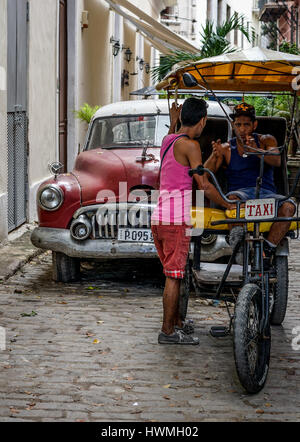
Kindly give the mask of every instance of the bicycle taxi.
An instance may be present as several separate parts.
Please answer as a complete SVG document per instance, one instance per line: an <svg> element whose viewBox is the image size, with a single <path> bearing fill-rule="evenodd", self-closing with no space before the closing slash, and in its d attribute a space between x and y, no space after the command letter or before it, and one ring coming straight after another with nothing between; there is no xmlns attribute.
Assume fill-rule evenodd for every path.
<svg viewBox="0 0 300 442"><path fill-rule="evenodd" d="M289 191L287 169L287 151L291 138L295 137L299 148L299 123L296 119L300 84L297 84L297 75L300 71L300 56L256 48L248 50L178 65L156 88L168 91L175 90L175 100L177 90L193 90L210 94L218 101L231 125L231 120L215 91L237 91L242 94L270 93L275 94L289 94L293 103L292 107L290 131L286 132L286 119L271 117L258 118L258 133L270 133L278 139L279 153L274 153L271 149L262 153L252 148L253 152L245 149L245 155L260 155L260 174L257 178L256 187L256 199L251 201L243 200L236 201L236 211L226 211L210 207L192 207L192 218L194 229L198 228L201 234L192 238L193 256L188 263L180 303L181 315L185 320L190 289L193 288L198 297L225 301L229 317L229 327L212 327L211 334L215 337L222 337L232 333L236 369L240 382L248 393L258 393L264 386L268 375L271 345L271 325L280 325L283 321L286 313L288 294L288 258L289 252L288 237L292 239L299 237L299 225L298 206L294 218L277 217L279 203L295 196L295 191L300 175L300 169ZM208 235L229 235L229 225L243 225L243 234L235 246L227 263L205 263L201 257L202 239ZM272 206L272 210L266 216L259 210L249 210L250 207L261 207L264 202L259 196L264 168L264 159L265 155L281 155L281 167L275 174L275 183L280 194L286 195L285 199L268 201ZM290 230L277 248L270 265L266 267L263 252L263 244L273 222L286 222L291 221ZM207 173L224 199L232 204L225 196L224 179L199 165L197 169L191 170L190 175ZM243 245L243 266L234 264L237 251ZM201 145L204 158L210 154L211 145ZM219 135L213 133L211 139L216 140ZM230 303L234 303L234 312L231 311Z"/></svg>

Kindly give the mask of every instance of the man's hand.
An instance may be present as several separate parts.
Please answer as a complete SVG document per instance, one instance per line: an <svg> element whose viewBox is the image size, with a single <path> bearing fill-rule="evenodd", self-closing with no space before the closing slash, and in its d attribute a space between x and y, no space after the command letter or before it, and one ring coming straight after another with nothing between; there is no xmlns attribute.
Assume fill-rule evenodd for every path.
<svg viewBox="0 0 300 442"><path fill-rule="evenodd" d="M174 103L173 103L170 110L170 118L171 122L170 127L169 134L175 133L176 131L177 125L180 120L180 114L182 109L182 105L178 106Z"/></svg>
<svg viewBox="0 0 300 442"><path fill-rule="evenodd" d="M222 144L220 139L216 140L218 141L212 141L212 154L216 157L214 158L219 159L223 157L222 152Z"/></svg>
<svg viewBox="0 0 300 442"><path fill-rule="evenodd" d="M259 148L258 147L256 143L254 138L250 136L247 136L246 138L245 145L247 146L247 150L245 151L253 152L258 151L262 153L264 152L264 150Z"/></svg>
<svg viewBox="0 0 300 442"><path fill-rule="evenodd" d="M236 210L237 208L236 203L232 204L230 204L228 208L228 210Z"/></svg>

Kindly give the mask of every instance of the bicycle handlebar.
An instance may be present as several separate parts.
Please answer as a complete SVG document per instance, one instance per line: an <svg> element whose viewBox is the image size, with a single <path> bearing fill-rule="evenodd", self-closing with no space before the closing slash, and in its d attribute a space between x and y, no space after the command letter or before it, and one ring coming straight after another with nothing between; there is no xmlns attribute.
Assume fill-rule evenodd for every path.
<svg viewBox="0 0 300 442"><path fill-rule="evenodd" d="M193 177L194 174L198 174L199 176L203 176L206 172L210 175L216 188L220 194L224 201L230 204L247 202L244 200L229 200L224 194L218 182L214 173L207 169L203 165L199 165L196 169L190 169L189 174L190 177ZM281 146L279 147L275 147L265 152L259 152L261 151L253 152L247 152L247 155L252 155L275 156L279 156L285 148L285 146ZM295 179L291 190L288 196L280 201L285 201L294 196L294 194L300 178L300 167ZM272 150L274 150L277 149L280 151L277 153L272 153ZM249 146L242 146L246 149ZM257 150L254 148L250 148L252 149Z"/></svg>
<svg viewBox="0 0 300 442"><path fill-rule="evenodd" d="M230 204L239 203L244 202L240 200L229 200L224 194L213 172L212 172L208 169L204 168L204 166L203 165L199 165L196 169L191 169L189 172L189 176L192 177L193 177L194 174L199 174L197 175L202 176L205 174L203 173L208 173L211 177L213 181L216 188L220 194L221 196L225 201L226 202Z"/></svg>
<svg viewBox="0 0 300 442"><path fill-rule="evenodd" d="M202 176L206 173L208 173L211 177L216 188L220 194L224 201L230 204L239 203L243 203L247 201L245 200L229 200L224 194L220 186L214 173L207 169L202 165L200 165L195 169L190 169L189 174L190 177L193 177L194 174L199 174L197 175ZM283 199L279 200L282 202L287 200L293 196L294 196L294 194L300 178L300 167L291 190L288 196L287 196Z"/></svg>
<svg viewBox="0 0 300 442"><path fill-rule="evenodd" d="M243 145L244 150L246 151L245 153L248 157L248 155L267 156L280 156L285 146L278 147L274 147L268 150L269 151L263 151L263 152L260 150L252 147L246 146L248 145ZM279 150L279 152L274 153L273 150ZM248 149L250 148L253 152L249 152Z"/></svg>

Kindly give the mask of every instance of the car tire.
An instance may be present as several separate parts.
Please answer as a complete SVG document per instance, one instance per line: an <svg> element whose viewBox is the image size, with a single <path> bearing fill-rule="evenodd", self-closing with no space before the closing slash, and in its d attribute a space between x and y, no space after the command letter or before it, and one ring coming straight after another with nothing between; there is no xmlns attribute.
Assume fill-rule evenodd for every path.
<svg viewBox="0 0 300 442"><path fill-rule="evenodd" d="M60 252L56 252L52 251L53 275L53 280L57 282L62 282L66 283L72 281L78 280L80 276L80 260L77 258L70 257Z"/></svg>
<svg viewBox="0 0 300 442"><path fill-rule="evenodd" d="M284 256L275 256L275 266L277 282L273 286L273 290L274 302L271 314L270 321L272 325L281 325L284 320L286 314L288 297L289 278L288 271L288 257Z"/></svg>
<svg viewBox="0 0 300 442"><path fill-rule="evenodd" d="M265 332L265 337L260 331L260 323L263 317L262 298L261 290L256 284L246 284L240 291L235 307L233 334L234 350L234 356L237 373L241 384L249 394L257 393L263 388L266 381L269 367L271 340L271 330L268 322Z"/></svg>

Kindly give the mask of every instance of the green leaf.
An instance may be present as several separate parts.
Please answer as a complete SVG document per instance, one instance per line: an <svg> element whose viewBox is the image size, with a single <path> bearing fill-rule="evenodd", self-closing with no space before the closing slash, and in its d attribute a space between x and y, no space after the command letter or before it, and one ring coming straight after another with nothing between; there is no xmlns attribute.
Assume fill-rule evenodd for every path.
<svg viewBox="0 0 300 442"><path fill-rule="evenodd" d="M33 317L37 315L38 314L34 311L33 310L30 314L26 313L22 313L21 316L24 317Z"/></svg>
<svg viewBox="0 0 300 442"><path fill-rule="evenodd" d="M88 103L84 103L84 105L79 108L81 109L73 111L74 114L76 118L82 120L80 121L86 122L89 124L97 110L100 109L100 106L96 105L97 106L91 107Z"/></svg>

